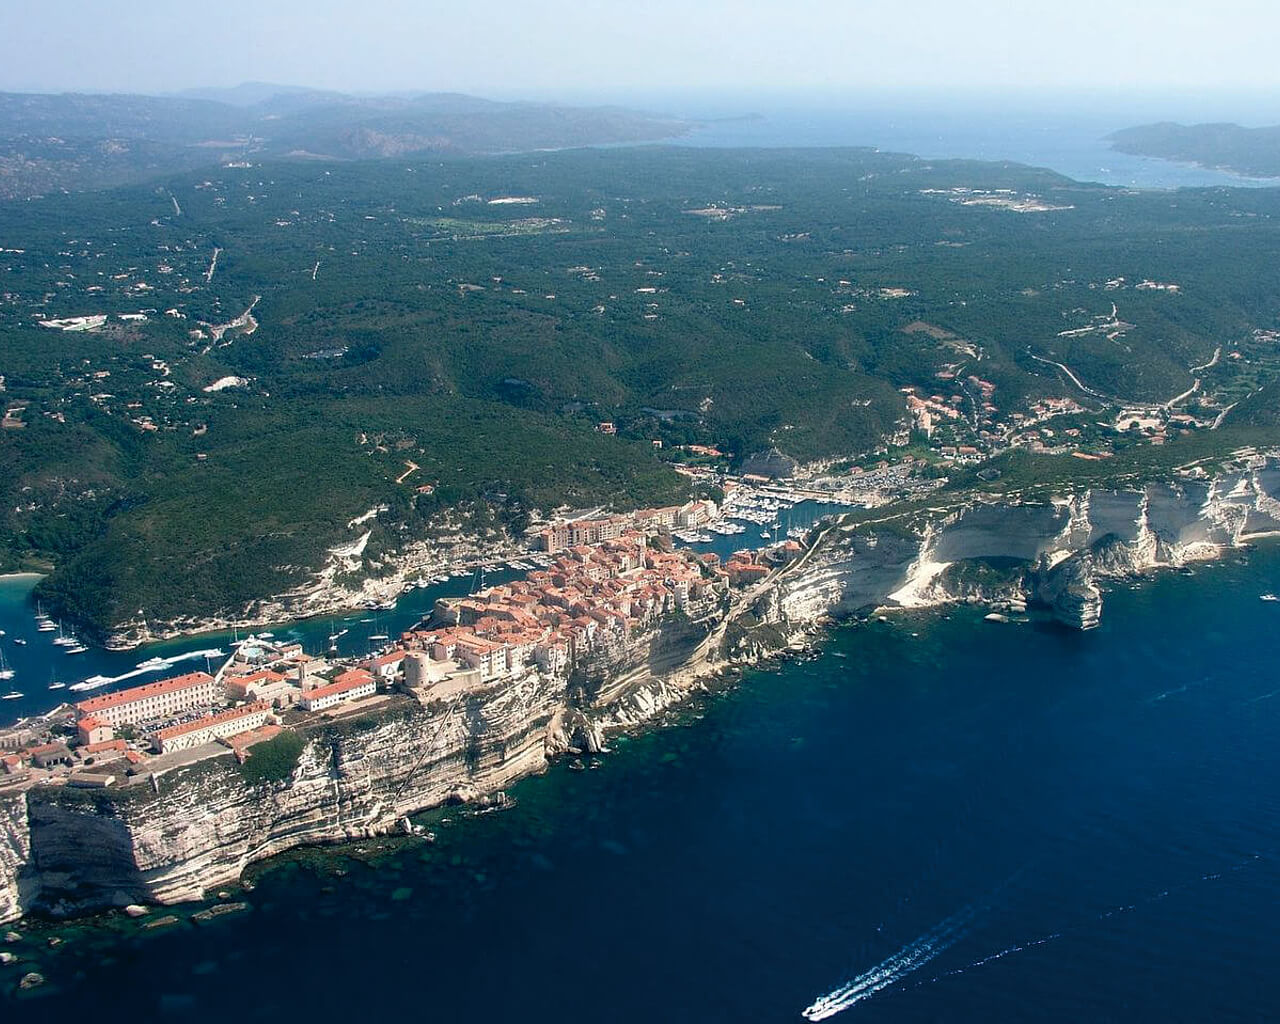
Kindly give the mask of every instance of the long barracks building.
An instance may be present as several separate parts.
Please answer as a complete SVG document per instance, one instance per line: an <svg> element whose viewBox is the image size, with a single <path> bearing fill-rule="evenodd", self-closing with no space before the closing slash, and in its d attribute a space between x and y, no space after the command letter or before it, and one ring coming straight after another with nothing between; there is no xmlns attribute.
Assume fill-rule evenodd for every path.
<svg viewBox="0 0 1280 1024"><path fill-rule="evenodd" d="M79 702L75 706L78 719L90 717L114 727L171 718L191 709L209 707L221 701L220 689L214 677L204 672L195 672L106 694Z"/></svg>

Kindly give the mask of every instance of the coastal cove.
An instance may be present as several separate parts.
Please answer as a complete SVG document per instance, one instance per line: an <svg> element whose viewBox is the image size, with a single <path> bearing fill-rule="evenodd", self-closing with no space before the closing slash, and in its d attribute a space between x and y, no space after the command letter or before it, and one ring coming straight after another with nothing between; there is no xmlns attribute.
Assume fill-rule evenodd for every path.
<svg viewBox="0 0 1280 1024"><path fill-rule="evenodd" d="M1280 548L1269 544L1192 570L1106 588L1107 616L1085 635L1045 623L985 625L978 609L907 613L831 632L819 658L746 673L734 689L693 699L658 729L618 736L593 771L553 770L513 786L514 811L470 817L456 808L422 816L439 840L383 839L285 855L251 872L252 891L230 893L245 909L200 922L201 905L159 911L135 921L117 912L74 925L24 921L0 983L11 1012L89 1013L110 1020L169 1013L194 1021L226 1016L228 984L237 978L236 1013L252 1021L288 1015L415 1014L441 1020L563 1019L566 997L619 1021L794 1020L817 999L854 983L847 1007L874 1021L1262 1019L1280 1003L1269 909L1280 892L1280 802L1256 781L1276 777L1280 735L1273 644L1278 606L1257 599L1280 586ZM359 987L271 981L261 963L309 964L338 954ZM934 937L912 969L873 969ZM49 985L17 996L15 982L28 969L43 972Z"/></svg>

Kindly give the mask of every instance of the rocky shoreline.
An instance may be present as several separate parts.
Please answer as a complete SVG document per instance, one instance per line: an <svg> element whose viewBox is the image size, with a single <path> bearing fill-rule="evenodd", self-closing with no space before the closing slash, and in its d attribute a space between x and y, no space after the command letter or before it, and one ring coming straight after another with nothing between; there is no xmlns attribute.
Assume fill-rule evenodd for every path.
<svg viewBox="0 0 1280 1024"><path fill-rule="evenodd" d="M289 779L251 786L226 758L176 771L148 785L93 793L48 789L0 795L0 923L34 911L69 917L116 905L182 902L235 883L248 865L295 847L382 834L400 828L406 815L451 801L471 801L493 795L569 751L604 752L610 733L642 727L724 674L812 645L827 624L857 615L967 603L998 604L1011 614L1036 606L1069 627L1090 629L1102 616L1102 580L1134 577L1207 560L1280 531L1280 460L1254 457L1212 479L1191 479L1123 490L1089 490L1037 504L968 497L950 507L921 510L899 520L859 524L846 518L815 532L802 555L704 619L672 621L561 676L536 675L467 696L461 707L399 695L365 715L306 727L306 746Z"/></svg>

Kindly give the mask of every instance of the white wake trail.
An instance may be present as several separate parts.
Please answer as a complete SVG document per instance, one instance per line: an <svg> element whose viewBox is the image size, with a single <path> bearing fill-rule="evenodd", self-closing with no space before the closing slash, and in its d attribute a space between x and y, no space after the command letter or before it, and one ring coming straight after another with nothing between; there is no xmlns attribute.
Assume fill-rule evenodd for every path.
<svg viewBox="0 0 1280 1024"><path fill-rule="evenodd" d="M959 939L963 928L971 918L971 913L965 912L947 920L862 974L827 994L818 998L802 1012L802 1016L811 1021L825 1020L899 982L938 956Z"/></svg>

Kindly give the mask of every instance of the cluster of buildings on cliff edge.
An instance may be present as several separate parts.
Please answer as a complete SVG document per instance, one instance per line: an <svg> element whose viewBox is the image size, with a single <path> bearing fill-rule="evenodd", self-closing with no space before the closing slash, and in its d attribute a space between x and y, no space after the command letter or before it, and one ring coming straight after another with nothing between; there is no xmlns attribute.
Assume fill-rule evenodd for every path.
<svg viewBox="0 0 1280 1024"><path fill-rule="evenodd" d="M712 522L716 517L718 509L713 501L692 501L684 505L641 510L631 513L553 522L533 535L535 546L544 551L552 553L582 545L591 545L617 539L626 532L636 530L671 529L691 529Z"/></svg>
<svg viewBox="0 0 1280 1024"><path fill-rule="evenodd" d="M306 654L300 645L257 636L241 643L217 673L195 672L89 698L76 704L64 721L0 731L0 779L104 787L230 751L243 760L253 745L315 715L334 717L390 699L387 692L397 688L424 702L448 699L474 688L489 688L534 673L562 675L584 659L625 649L628 639L676 613L695 618L714 613L731 587L754 583L803 550L792 540L760 553L741 551L722 565L716 554L669 550L670 546L634 527L600 543L574 545L528 577L460 599L441 599L430 621L406 632L387 649L363 659L333 659Z"/></svg>

